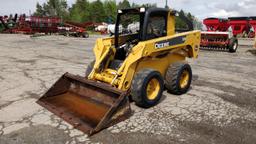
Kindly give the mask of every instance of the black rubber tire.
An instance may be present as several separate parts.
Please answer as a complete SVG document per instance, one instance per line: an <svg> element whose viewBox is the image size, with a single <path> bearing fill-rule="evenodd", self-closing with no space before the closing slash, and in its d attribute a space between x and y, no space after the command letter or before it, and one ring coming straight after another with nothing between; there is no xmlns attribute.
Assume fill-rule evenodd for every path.
<svg viewBox="0 0 256 144"><path fill-rule="evenodd" d="M238 47L238 39L236 37L232 37L230 40L228 47L230 53L235 53L237 51Z"/></svg>
<svg viewBox="0 0 256 144"><path fill-rule="evenodd" d="M134 77L131 88L131 96L133 101L135 101L135 104L140 107L147 108L154 106L158 103L162 96L162 95L164 88L164 81L160 73L159 72L152 69L144 69L140 71L134 76ZM148 99L146 89L149 82L149 81L154 78L157 79L160 85L160 88L158 93L155 99L153 100Z"/></svg>
<svg viewBox="0 0 256 144"><path fill-rule="evenodd" d="M85 72L85 77L87 78L91 72L95 63L95 60L94 60L89 63Z"/></svg>
<svg viewBox="0 0 256 144"><path fill-rule="evenodd" d="M173 94L180 95L185 94L189 89L191 84L192 78L192 71L190 65L184 62L178 62L171 64L168 68L166 72L165 79L165 86L168 91ZM187 86L183 88L181 88L180 83L181 76L182 74L185 70L187 70L189 74L189 78Z"/></svg>
<svg viewBox="0 0 256 144"><path fill-rule="evenodd" d="M83 38L89 38L89 33L85 32L82 34Z"/></svg>

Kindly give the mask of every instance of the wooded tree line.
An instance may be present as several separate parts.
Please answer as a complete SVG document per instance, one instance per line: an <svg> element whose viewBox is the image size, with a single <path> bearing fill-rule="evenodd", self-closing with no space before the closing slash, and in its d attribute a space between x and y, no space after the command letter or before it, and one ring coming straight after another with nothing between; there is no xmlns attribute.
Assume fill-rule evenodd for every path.
<svg viewBox="0 0 256 144"><path fill-rule="evenodd" d="M48 1L42 4L37 3L36 8L36 12L33 14L36 16L56 16L62 18L63 20L67 20L75 22L99 22L114 23L116 19L117 8L118 9L130 8L139 7L155 7L158 5L156 4L146 4L140 5L135 3L131 3L127 0L124 0L118 3L114 0L100 0L92 1L92 2L88 0L76 0L76 2L70 7L68 6L67 1L68 0L48 0ZM182 9L179 14L181 15L185 15L191 20L195 22L197 21L195 17L189 13L185 13ZM186 25L181 19L177 18L176 21L176 27L180 27L181 28L186 26Z"/></svg>

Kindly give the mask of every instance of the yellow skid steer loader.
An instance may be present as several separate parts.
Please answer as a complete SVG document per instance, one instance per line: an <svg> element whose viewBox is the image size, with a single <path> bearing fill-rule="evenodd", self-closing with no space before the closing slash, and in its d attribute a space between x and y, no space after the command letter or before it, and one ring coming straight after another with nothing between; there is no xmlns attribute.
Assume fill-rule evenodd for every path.
<svg viewBox="0 0 256 144"><path fill-rule="evenodd" d="M129 96L139 107L148 108L157 104L161 98L162 94L165 89L174 94L180 95L186 93L190 87L192 76L192 71L190 65L186 62L186 58L197 58L200 44L200 31L190 31L178 33L175 29L175 16L176 12L168 9L160 8L135 8L129 9L118 10L117 20L115 28L115 37L103 38L98 39L94 48L95 60L88 66L84 77L65 73L38 101L39 104L68 122L76 128L81 130L89 135L91 135L128 118L132 113L129 102Z"/></svg>

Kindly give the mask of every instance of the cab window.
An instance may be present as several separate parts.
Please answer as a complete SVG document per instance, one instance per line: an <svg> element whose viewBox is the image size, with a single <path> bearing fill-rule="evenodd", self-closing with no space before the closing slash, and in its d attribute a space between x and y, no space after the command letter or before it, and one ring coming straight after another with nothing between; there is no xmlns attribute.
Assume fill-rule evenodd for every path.
<svg viewBox="0 0 256 144"><path fill-rule="evenodd" d="M166 20L165 16L161 16L157 15L159 16L150 16L149 18L147 27L146 32L146 38L147 40L156 38L166 36L167 34L166 24Z"/></svg>

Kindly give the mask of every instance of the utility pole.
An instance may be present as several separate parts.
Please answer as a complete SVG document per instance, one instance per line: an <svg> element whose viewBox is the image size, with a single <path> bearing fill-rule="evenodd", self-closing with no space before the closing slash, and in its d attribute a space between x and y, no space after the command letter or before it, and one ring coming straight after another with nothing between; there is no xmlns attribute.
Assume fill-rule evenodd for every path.
<svg viewBox="0 0 256 144"><path fill-rule="evenodd" d="M168 5L168 0L164 1L166 2L165 8L169 8Z"/></svg>

